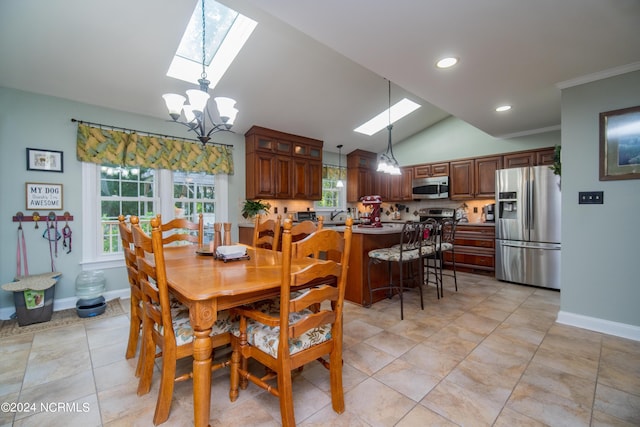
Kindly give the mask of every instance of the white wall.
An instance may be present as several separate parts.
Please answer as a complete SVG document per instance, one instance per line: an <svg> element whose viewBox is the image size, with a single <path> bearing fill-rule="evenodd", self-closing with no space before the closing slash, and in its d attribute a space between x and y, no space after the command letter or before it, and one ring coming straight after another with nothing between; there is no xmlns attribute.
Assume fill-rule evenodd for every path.
<svg viewBox="0 0 640 427"><path fill-rule="evenodd" d="M507 139L492 137L467 123L454 117L449 117L432 126L426 130L394 145L394 153L401 166L443 161L503 153L549 147L560 144L560 131L553 131L522 137ZM397 126L402 126L400 121Z"/></svg>
<svg viewBox="0 0 640 427"><path fill-rule="evenodd" d="M562 95L562 231L562 291L560 321L607 332L612 329L635 339L640 339L640 257L638 249L640 242L640 180L599 181L599 113L607 111L640 105L640 71L631 73L563 90ZM604 191L604 205L578 205L578 191Z"/></svg>

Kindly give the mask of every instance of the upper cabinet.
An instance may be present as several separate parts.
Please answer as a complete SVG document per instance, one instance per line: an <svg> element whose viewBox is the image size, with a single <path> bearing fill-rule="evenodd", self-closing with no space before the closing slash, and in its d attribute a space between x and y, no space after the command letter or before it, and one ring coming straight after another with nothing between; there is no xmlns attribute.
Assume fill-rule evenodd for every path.
<svg viewBox="0 0 640 427"><path fill-rule="evenodd" d="M246 152L246 199L264 198L275 199L289 199L320 200L322 196L322 152L323 142L318 140L290 134L256 126L254 126L245 134Z"/></svg>
<svg viewBox="0 0 640 427"><path fill-rule="evenodd" d="M449 195L452 200L459 200L479 198L495 198L495 171L502 168L503 160L502 156L488 156L477 158L450 162L450 180Z"/></svg>
<svg viewBox="0 0 640 427"><path fill-rule="evenodd" d="M450 166L449 161L445 163L439 163L425 164L413 166L413 177L417 179L418 178L434 177L443 176L449 176L450 170Z"/></svg>
<svg viewBox="0 0 640 427"><path fill-rule="evenodd" d="M359 149L347 154L347 202L358 202L362 196L376 194L376 184L375 180L377 155L378 154Z"/></svg>
<svg viewBox="0 0 640 427"><path fill-rule="evenodd" d="M546 165L552 165L554 158L554 147L537 150L534 150L510 153L503 155L504 168L511 168Z"/></svg>
<svg viewBox="0 0 640 427"><path fill-rule="evenodd" d="M413 166L401 168L401 175L390 175L386 173L376 172L377 166L377 154L363 150L355 150L347 155L347 202L358 202L362 196L371 195L378 195L386 202L408 201L412 199L412 188Z"/></svg>
<svg viewBox="0 0 640 427"><path fill-rule="evenodd" d="M405 167L401 169L402 175L390 175L386 174L388 183L388 201L412 201L412 184L414 168L412 167Z"/></svg>

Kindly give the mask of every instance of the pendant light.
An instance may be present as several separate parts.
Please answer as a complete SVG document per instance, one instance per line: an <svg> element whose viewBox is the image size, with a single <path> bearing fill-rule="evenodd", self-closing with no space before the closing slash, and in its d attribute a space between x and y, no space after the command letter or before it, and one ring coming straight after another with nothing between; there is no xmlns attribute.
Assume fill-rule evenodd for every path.
<svg viewBox="0 0 640 427"><path fill-rule="evenodd" d="M238 111L235 107L236 101L230 98L222 97L216 97L215 99L220 118L222 123L216 124L213 120L210 112L207 108L207 103L210 97L208 91L210 82L207 78L206 69L206 51L205 46L206 36L205 13L205 0L202 0L202 70L201 77L198 81L199 85L199 89L186 90L186 93L190 104L185 104L186 98L178 94L164 94L163 96L170 116L174 122L187 126L190 131L194 131L201 142L205 144L209 141L212 134L221 131L230 131ZM212 127L207 132L206 125L206 117L208 117ZM183 114L185 119L184 121L179 120Z"/></svg>
<svg viewBox="0 0 640 427"><path fill-rule="evenodd" d="M392 129L393 127L391 123L391 83L388 79L388 94L389 106L388 111L389 117L387 129L388 131L388 144L386 152L380 156L377 168L377 172L382 172L387 173L391 175L401 175L400 167L393 153L392 144Z"/></svg>
<svg viewBox="0 0 640 427"><path fill-rule="evenodd" d="M341 143L340 145L336 145L339 150L339 159L338 176L338 180L336 184L337 189L338 188L343 188L344 184L341 178L342 178L341 158L341 150L343 146Z"/></svg>

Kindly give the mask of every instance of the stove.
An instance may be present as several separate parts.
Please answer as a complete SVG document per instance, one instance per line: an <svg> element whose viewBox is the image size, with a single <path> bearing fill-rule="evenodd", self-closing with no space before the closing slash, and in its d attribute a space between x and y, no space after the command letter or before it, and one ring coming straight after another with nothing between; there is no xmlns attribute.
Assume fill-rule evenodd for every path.
<svg viewBox="0 0 640 427"><path fill-rule="evenodd" d="M454 208L423 208L418 211L421 222L429 218L439 219L438 220L446 218L451 218L455 217L455 213L456 213Z"/></svg>

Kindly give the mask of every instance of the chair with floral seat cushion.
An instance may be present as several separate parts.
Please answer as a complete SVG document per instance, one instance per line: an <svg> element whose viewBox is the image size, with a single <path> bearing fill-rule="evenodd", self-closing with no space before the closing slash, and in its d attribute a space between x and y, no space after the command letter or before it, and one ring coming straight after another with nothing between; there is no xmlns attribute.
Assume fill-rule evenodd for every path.
<svg viewBox="0 0 640 427"><path fill-rule="evenodd" d="M344 396L342 384L342 364L343 308L352 233L353 220L349 218L343 234L331 229L323 229L293 244L291 233L292 221L285 219L282 246L282 268L279 313L273 313L274 306L265 313L245 306L231 310L240 315L239 328L233 331L230 399L236 401L239 386L245 388L247 379L279 398L283 426L295 426L291 371L317 359L330 373L332 407L336 413L344 412ZM277 387L266 382L272 375L260 378L247 371L246 360L252 357L277 375ZM304 268L293 268L294 262L310 256L319 260ZM312 286L295 298L290 298L291 289ZM321 306L316 313L308 308L316 305ZM333 281L332 285L325 283L330 277ZM329 355L329 361L325 360L325 355Z"/></svg>
<svg viewBox="0 0 640 427"><path fill-rule="evenodd" d="M164 246L170 246L188 244L196 244L200 247L203 243L204 229L203 215L201 212L198 216L198 222L195 223L185 218L175 218L161 225ZM140 320L144 319L143 312L144 310L142 302L143 299L142 290L138 293L132 288L131 296L132 309L134 302L134 293L136 299L139 304ZM170 305L174 311L181 311L188 310L170 294ZM142 360L144 360L142 353L145 346L141 345L141 353L136 370L136 376L140 375ZM133 329L135 325L130 325L129 345L133 346L132 339ZM134 221L139 225L139 217L131 215L129 222ZM135 253L135 249L129 255L136 264ZM125 250L125 260L127 256L124 239L123 241L123 250ZM135 265L133 274L137 276L137 265ZM121 227L121 236L125 235ZM127 356L129 353L129 346L127 350ZM131 240L131 247L133 244L133 240ZM157 216L161 219L161 215Z"/></svg>
<svg viewBox="0 0 640 427"><path fill-rule="evenodd" d="M130 225L126 223L126 217L122 214L118 216L119 224L119 232L124 255L128 278L130 285L130 327L127 347L125 355L126 359L131 359L136 355L139 338L143 321L142 292L138 282L138 278L137 263L132 233ZM142 358L140 356L136 370L136 376L140 376L141 362Z"/></svg>
<svg viewBox="0 0 640 427"><path fill-rule="evenodd" d="M175 382L189 380L192 376L191 372L176 376L176 361L193 355L193 330L189 321L189 312L185 306L171 302L166 277L163 237L161 218L157 216L151 220L151 238L140 228L137 218L132 217L131 222L138 269L138 280L143 292L144 320L142 343L144 347L140 354L143 359L138 389L139 396L148 393L151 386L155 358L161 355L162 361L160 386L153 421L155 425L165 422L169 416ZM230 343L230 331L234 324L228 311L222 311L217 313L217 319L212 329L212 349ZM228 361L212 365L212 371L228 365ZM157 348L161 349L159 353L155 353Z"/></svg>
<svg viewBox="0 0 640 427"><path fill-rule="evenodd" d="M281 223L281 217L279 214L274 221L274 219L269 219L261 222L261 216L259 213L255 218L254 232L252 246L256 248L262 248L271 249L275 251L279 250Z"/></svg>
<svg viewBox="0 0 640 427"><path fill-rule="evenodd" d="M400 242L392 247L375 249L368 252L369 261L368 264L368 275L369 307L373 302L373 293L379 291L386 290L388 298L391 298L395 292L399 295L400 301L401 321L404 317L403 298L403 294L405 290L405 280L409 279L413 280L420 293L421 308L424 309L424 305L422 291L423 276L422 269L418 268L418 279L416 280L413 273L413 265L421 260L421 249L424 226L422 223L409 221L404 224L400 236ZM387 262L388 280L388 284L374 289L371 285L371 269L372 265L381 263ZM399 265L399 279L397 285L393 280L393 264Z"/></svg>

